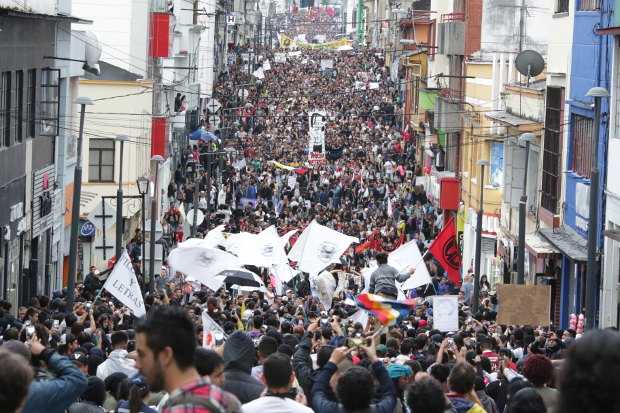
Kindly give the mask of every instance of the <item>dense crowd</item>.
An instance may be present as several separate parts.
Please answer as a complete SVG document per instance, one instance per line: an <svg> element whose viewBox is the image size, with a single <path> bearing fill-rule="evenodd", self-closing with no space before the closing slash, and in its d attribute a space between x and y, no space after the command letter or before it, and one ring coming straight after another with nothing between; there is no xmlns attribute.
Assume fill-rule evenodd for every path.
<svg viewBox="0 0 620 413"><path fill-rule="evenodd" d="M241 291L226 286L215 292L193 281L164 263L149 292L143 276L139 274L147 315L138 319L102 286L105 273L92 268L77 288L75 306L66 308L66 290L38 298L14 311L6 301L0 304L0 367L0 412L279 412L317 412L512 413L620 411L620 335L610 330L586 332L537 326L508 326L495 323L498 304L491 285L481 277L480 311L472 314L473 282L468 274L460 286L449 281L441 267L429 256L425 258L433 283L407 293L416 301L393 323L383 326L372 312L362 311L352 298L364 290L387 299L397 300L396 283L410 277L410 272L400 273L387 264L387 253L406 242L416 240L423 252L443 227L444 215L427 198L423 188L417 184L416 137L401 127L395 88L377 50L305 51L298 57L288 57L286 63L275 63L273 52L264 50L261 59L271 63L262 80L250 77L239 59L219 81L215 92L223 107L224 126L234 131L229 138L193 144L186 149L167 193L173 204L162 220L180 243L192 232L184 212L196 207L206 214L197 231L202 235L223 224L227 233L258 232L273 224L281 235L292 229L302 230L313 221L361 240L325 271L344 284L334 292L328 307L311 292L317 288L309 274L300 274L277 291L267 269L250 268L263 278L265 287ZM327 111L325 161L308 164L308 112L314 110ZM459 294L457 331L444 332L434 326L432 294ZM129 255L138 264L141 239L137 235L128 246ZM361 273L372 261L377 264L367 286ZM330 70L321 67L324 60L334 61ZM287 249L297 241L291 236Z"/></svg>

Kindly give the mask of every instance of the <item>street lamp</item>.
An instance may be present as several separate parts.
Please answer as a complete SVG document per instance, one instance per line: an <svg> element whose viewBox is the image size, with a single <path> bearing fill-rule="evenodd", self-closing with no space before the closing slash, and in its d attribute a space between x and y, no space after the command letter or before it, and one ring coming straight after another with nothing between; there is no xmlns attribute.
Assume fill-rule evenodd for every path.
<svg viewBox="0 0 620 413"><path fill-rule="evenodd" d="M595 312L600 282L600 272L597 268L597 255L598 203L599 180L598 159L598 150L601 116L601 102L602 98L609 97L609 93L607 89L600 87L593 87L587 92L587 96L594 98L595 119L594 120L594 133L592 149L592 159L590 183L588 237L587 285L586 304L586 328L590 329L595 327Z"/></svg>
<svg viewBox="0 0 620 413"><path fill-rule="evenodd" d="M141 224L142 234L141 257L141 266L143 277L145 273L145 234L146 230L145 225L145 216L146 212L145 207L145 196L148 190L149 182L148 178L143 176L136 179L136 184L137 182L138 191L141 197Z"/></svg>
<svg viewBox="0 0 620 413"><path fill-rule="evenodd" d="M525 144L525 160L522 195L519 204L519 222L517 272L517 284L525 284L525 270L524 266L525 248L526 217L527 203L527 185L529 160L530 144L536 137L533 133L527 132L520 135L518 139L520 144Z"/></svg>
<svg viewBox="0 0 620 413"><path fill-rule="evenodd" d="M164 158L160 155L156 155L151 158L151 161L155 163L154 168L155 168L154 191L151 201L151 211L150 234L150 246L149 269L149 292L153 294L154 288L155 255L155 238L157 214L157 205L159 192L158 187L159 171L159 167L162 162L164 162Z"/></svg>
<svg viewBox="0 0 620 413"><path fill-rule="evenodd" d="M479 206L477 218L476 237L475 271L474 274L474 294L472 306L472 314L477 314L479 307L480 283L481 253L482 225L484 206L484 189L485 169L489 164L489 160L478 160L477 163L480 167L480 183Z"/></svg>
<svg viewBox="0 0 620 413"><path fill-rule="evenodd" d="M93 101L87 97L80 97L74 102L81 106L79 132L77 144L77 161L74 170L74 186L72 202L71 223L70 242L69 265L67 292L67 308L72 310L75 296L74 297L77 269L77 248L79 223L82 171L82 145L84 129L85 111L86 106L94 105Z"/></svg>
<svg viewBox="0 0 620 413"><path fill-rule="evenodd" d="M115 250L116 262L120 260L122 253L123 220L122 210L123 208L123 192L122 188L124 143L129 139L127 135L116 135L116 141L120 142L120 157L119 178L116 199L117 208L116 209L116 231Z"/></svg>

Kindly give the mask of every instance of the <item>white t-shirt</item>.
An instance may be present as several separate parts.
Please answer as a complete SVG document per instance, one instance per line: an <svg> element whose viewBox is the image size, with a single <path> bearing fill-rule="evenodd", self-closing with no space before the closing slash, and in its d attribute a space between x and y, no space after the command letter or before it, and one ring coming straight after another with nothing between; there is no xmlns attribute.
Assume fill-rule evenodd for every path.
<svg viewBox="0 0 620 413"><path fill-rule="evenodd" d="M242 409L244 413L263 413L267 412L272 413L315 413L312 409L288 398L269 396L264 396L243 405Z"/></svg>

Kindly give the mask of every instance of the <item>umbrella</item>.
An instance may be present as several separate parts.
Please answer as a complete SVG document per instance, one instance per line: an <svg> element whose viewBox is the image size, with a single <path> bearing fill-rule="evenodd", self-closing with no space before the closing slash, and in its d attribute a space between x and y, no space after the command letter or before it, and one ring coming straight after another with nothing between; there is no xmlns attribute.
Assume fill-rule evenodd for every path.
<svg viewBox="0 0 620 413"><path fill-rule="evenodd" d="M213 141L217 141L217 137L211 132L205 130L201 128L200 128L195 131L189 134L189 139L192 140L201 140L205 142Z"/></svg>
<svg viewBox="0 0 620 413"><path fill-rule="evenodd" d="M257 275L253 273L248 271L238 270L227 270L220 272L217 276L218 278L222 278L226 284L250 287L259 287L263 285L262 281Z"/></svg>

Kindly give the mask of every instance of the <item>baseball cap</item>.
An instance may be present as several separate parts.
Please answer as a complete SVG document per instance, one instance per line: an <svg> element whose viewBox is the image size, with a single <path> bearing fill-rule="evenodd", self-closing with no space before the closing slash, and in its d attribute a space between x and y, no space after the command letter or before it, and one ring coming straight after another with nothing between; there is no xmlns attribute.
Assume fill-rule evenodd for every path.
<svg viewBox="0 0 620 413"><path fill-rule="evenodd" d="M413 375L413 371L409 366L402 364L397 364L393 363L388 365L387 369L390 379L396 379L402 377L408 377Z"/></svg>

